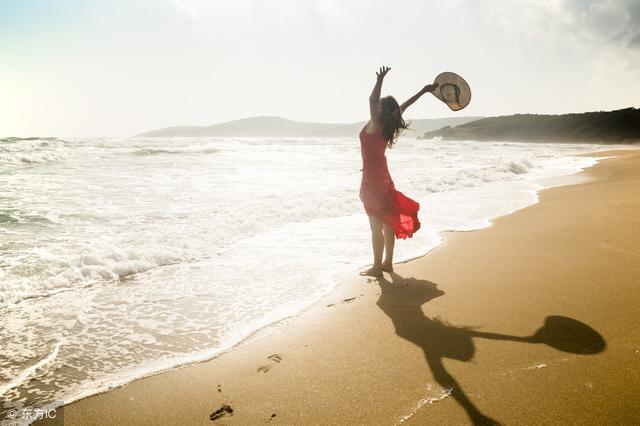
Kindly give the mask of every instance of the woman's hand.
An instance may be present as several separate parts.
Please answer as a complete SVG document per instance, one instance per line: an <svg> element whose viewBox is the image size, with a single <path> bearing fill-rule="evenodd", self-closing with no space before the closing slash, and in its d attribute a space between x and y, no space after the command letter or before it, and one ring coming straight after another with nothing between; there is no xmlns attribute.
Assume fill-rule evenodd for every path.
<svg viewBox="0 0 640 426"><path fill-rule="evenodd" d="M389 67L383 66L381 67L380 67L378 72L376 72L377 79L380 80L384 79L384 78L390 69Z"/></svg>
<svg viewBox="0 0 640 426"><path fill-rule="evenodd" d="M423 93L433 92L435 90L439 87L439 83L435 83L433 84L429 84L425 86L422 90Z"/></svg>

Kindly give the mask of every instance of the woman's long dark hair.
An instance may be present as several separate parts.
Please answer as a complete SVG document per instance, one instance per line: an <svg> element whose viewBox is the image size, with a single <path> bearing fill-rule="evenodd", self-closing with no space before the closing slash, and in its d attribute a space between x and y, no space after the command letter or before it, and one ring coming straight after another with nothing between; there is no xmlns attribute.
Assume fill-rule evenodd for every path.
<svg viewBox="0 0 640 426"><path fill-rule="evenodd" d="M393 96L386 96L380 99L380 117L383 127L383 133L389 148L392 148L396 140L400 135L404 129L408 128L410 123L405 122L402 116L399 104Z"/></svg>

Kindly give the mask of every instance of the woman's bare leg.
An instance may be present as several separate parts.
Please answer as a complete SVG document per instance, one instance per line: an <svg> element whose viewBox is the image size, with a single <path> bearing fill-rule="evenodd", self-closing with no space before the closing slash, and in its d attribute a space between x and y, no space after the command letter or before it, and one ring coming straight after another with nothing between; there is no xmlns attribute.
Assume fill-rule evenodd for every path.
<svg viewBox="0 0 640 426"><path fill-rule="evenodd" d="M395 239L395 235L394 230L389 226L383 223L383 230L385 250L385 257L384 261L382 265L382 269L387 272L393 272L393 256Z"/></svg>
<svg viewBox="0 0 640 426"><path fill-rule="evenodd" d="M384 238L382 230L383 226L381 221L376 216L369 216L370 225L372 236L372 245L374 260L372 267L365 271L361 272L361 275L378 276L382 276L382 258L384 247Z"/></svg>

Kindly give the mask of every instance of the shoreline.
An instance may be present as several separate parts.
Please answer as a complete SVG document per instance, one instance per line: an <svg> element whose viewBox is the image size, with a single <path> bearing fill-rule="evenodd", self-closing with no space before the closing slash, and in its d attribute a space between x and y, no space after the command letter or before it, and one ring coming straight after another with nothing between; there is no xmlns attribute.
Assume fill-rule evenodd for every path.
<svg viewBox="0 0 640 426"><path fill-rule="evenodd" d="M284 309L278 312L270 311L259 320L246 327L240 327L237 333L227 333L224 338L218 340L217 348L194 351L190 353L176 354L167 353L166 356L152 357L138 356L138 362L131 366L116 371L103 378L104 370L94 376L90 370L80 377L73 377L73 373L64 377L68 384L66 387L63 380L58 381L57 375L45 373L27 377L19 376L7 386L11 388L21 388L36 385L38 379L43 378L47 380L51 379L63 385L57 389L66 390L64 394L56 391L55 397L46 397L47 390L43 389L45 394L36 399L42 401L61 401L65 400L69 403L124 385L132 381L162 373L178 367L208 360L231 350L237 345L253 338L256 333L261 334L260 330L270 325L276 320L280 320L284 317L295 317L315 303L323 296L330 293L347 275L342 267L338 273L337 269L341 266L336 263L334 267L323 269L336 272L327 274L323 277L316 277L311 286L320 289L316 293L304 298L304 302L294 305L286 305L291 309ZM526 192L528 200L509 202L507 209L502 208L496 209L491 208L480 213L481 220L476 220L469 224L461 223L459 228L454 222L447 227L438 227L438 229L459 230L470 230L490 226L490 218L506 214L523 207L523 203L534 203L537 199L535 192L539 190L534 183L536 179L530 175L540 176L548 174L552 175L561 172L545 165L534 163L530 170L526 168L528 174L520 175L514 179L514 173L520 173L511 169L512 164L519 163L518 155L509 155L509 161L499 161L490 168L493 172L506 173L503 178L509 180L504 182L507 187L519 186ZM404 261L419 258L434 248L437 244L441 244L441 238L442 232L436 230L427 223L427 233L419 235L410 242L397 250L396 257ZM37 297L33 304L42 303L47 306L47 300L64 299L74 294L75 286L62 286L49 291L44 291L17 296L18 307L23 301L27 306L32 303L29 299L33 296ZM83 352L83 348L88 349L86 353L91 354L92 338L88 335L86 340L76 339L79 335L72 333L65 337L60 353L48 368L59 365L64 365L70 353L69 349L78 342L78 348ZM355 272L357 264L364 265L368 260L366 234L358 230L358 236L362 236L362 244L358 242L357 247L364 249L364 259L361 255L359 260L344 263ZM570 170L584 167L592 161L578 161L572 154L567 154L568 156L563 172L567 174ZM77 288L84 293L85 286L91 292L102 287L103 281L94 281L86 282ZM100 266L101 272L109 273L114 272L113 265ZM116 344L131 348L136 345L128 345L126 337ZM52 348L43 348L45 350L40 358L46 358ZM137 273L126 274L126 281L130 278L137 279ZM173 264L162 261L157 266L164 268ZM135 154L140 150L138 146L126 149L133 149ZM118 285L110 291L117 292L122 287ZM141 252L135 254L147 259L149 258ZM361 217L357 217L358 224L364 225ZM295 280L289 278L288 282L295 286ZM82 370L82 363L78 364L71 362ZM132 260L128 256L125 263L129 264ZM445 190L434 195L441 195L447 192L445 188ZM89 361L94 357L88 356L83 359ZM504 196L503 200L511 200L510 196ZM242 259L242 251L240 249L238 259ZM261 277L257 273L253 282ZM103 361L110 362L109 358L105 356ZM338 254L333 256L341 259L342 255ZM440 205L450 205L450 203L440 203ZM579 152L585 152L584 146ZM411 250L406 250L407 246L411 246ZM95 353L96 357L101 357L99 353ZM561 158L558 154L553 156ZM80 263L85 262L80 258ZM428 203L428 199L422 201ZM309 226L303 223L303 227ZM143 267L142 273L146 272ZM112 331L117 333L116 328ZM237 264L242 265L243 261ZM206 146L210 146L208 141ZM518 182L528 182L523 184ZM29 396L25 399L29 401Z"/></svg>
<svg viewBox="0 0 640 426"><path fill-rule="evenodd" d="M124 378L111 381L106 384L99 385L95 388L79 392L77 396L69 400L65 406L126 386L133 382L164 374L173 370L188 367L195 364L208 362L258 340L278 333L290 323L295 321L335 292L338 287L348 281L361 270L371 265L365 264L356 267L336 278L332 287L304 307L292 314L265 324L233 343L211 350L204 350L197 353L206 355L195 356L188 354L176 358L176 362L158 369L140 367L129 370L124 374ZM452 229L440 231L440 243L421 254L412 255L405 259L394 262L394 265L405 264L424 257L444 244L446 235L450 233L458 233L473 232L492 227L495 220L501 217L510 215L520 210L525 209L539 202L539 193L548 189L563 186L573 185L588 181L589 180L583 177L583 172L598 164L600 151L581 154L575 156L595 158L594 163L567 174L528 181L533 186L541 186L533 190L536 200L522 207L518 207L505 213L500 213L487 219L487 224L481 227L463 230ZM542 180L549 183L543 185Z"/></svg>
<svg viewBox="0 0 640 426"><path fill-rule="evenodd" d="M217 362L222 358L233 358L235 353L248 347L255 346L264 346L266 340L273 339L289 332L289 329L300 329L300 323L304 320L300 317L312 317L319 314L323 317L324 312L316 312L326 310L322 305L331 300L353 293L353 285L362 285L361 279L355 279L348 283L339 282L326 294L301 311L275 323L283 323L278 328L265 336L254 338L257 334L264 332L268 328L272 328L273 324L264 326L228 349L210 359L167 369L133 381L121 387L81 399L64 407L67 420L71 421L75 417L74 412L80 413L86 410L79 409L81 405L86 407L97 403L102 409L109 407L93 399L110 399L101 397L122 391L128 393L127 388L137 383L153 380L162 380L165 375L175 375L177 371L184 371ZM491 219L491 225L474 231L473 233L495 228L495 221L513 215L518 212L540 205L540 194L550 190L569 187L584 184L582 183L566 183L559 186L554 186L550 189L544 189L537 191L538 199L536 203L514 211L508 214ZM451 234L472 233L469 231L447 231L442 234L443 240L440 245L423 255L396 263L397 268L426 258L431 253L438 250L447 245ZM337 305L348 304L366 295L362 294L352 298L346 297L332 304L328 304L327 307L333 307ZM585 174L598 167L599 162L595 165L568 176ZM586 156L593 157L602 156L607 152L597 152ZM629 155L629 151L617 151L618 156ZM227 419L231 421L239 418L234 416ZM241 354L235 356L242 358Z"/></svg>

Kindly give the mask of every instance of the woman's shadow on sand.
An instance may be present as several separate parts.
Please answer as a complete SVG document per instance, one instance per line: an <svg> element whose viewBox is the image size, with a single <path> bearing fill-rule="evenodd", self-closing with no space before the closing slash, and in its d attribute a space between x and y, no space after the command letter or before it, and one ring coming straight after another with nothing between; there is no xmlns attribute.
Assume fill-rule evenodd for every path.
<svg viewBox="0 0 640 426"><path fill-rule="evenodd" d="M451 395L464 408L474 425L489 425L500 424L496 420L484 415L467 396L455 379L443 366L443 357L463 361L469 361L473 358L475 350L473 338L484 338L538 344L546 344L561 351L579 354L594 354L604 351L606 342L600 334L582 322L562 316L548 316L543 326L530 336L514 336L476 331L468 327L460 327L447 324L439 319L426 317L421 308L424 303L444 294L433 282L412 278L404 278L392 272L390 281L383 277L378 278L381 292L377 305L392 319L397 335L413 343L423 349L427 363L439 385L446 389L451 389Z"/></svg>

